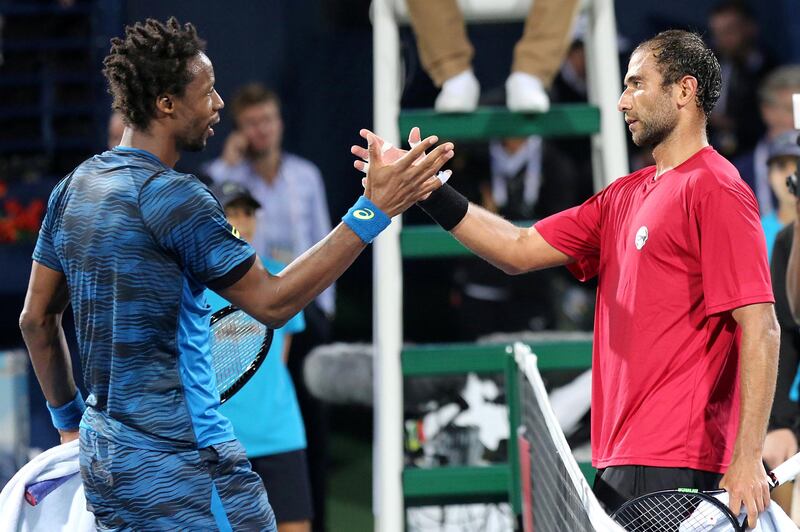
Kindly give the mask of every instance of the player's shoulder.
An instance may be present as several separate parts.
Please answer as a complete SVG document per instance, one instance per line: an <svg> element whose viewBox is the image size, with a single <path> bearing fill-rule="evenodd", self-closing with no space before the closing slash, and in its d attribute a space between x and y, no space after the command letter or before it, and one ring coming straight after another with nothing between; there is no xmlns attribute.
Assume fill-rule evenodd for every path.
<svg viewBox="0 0 800 532"><path fill-rule="evenodd" d="M652 165L640 169L629 174L616 179L603 190L603 194L607 196L610 195L618 194L632 186L638 186L642 181L650 178L655 175L656 167Z"/></svg>
<svg viewBox="0 0 800 532"><path fill-rule="evenodd" d="M146 200L159 199L163 201L173 200L183 202L192 198L215 199L207 185L192 174L180 172L173 169L164 169L149 176L142 184L140 192L140 200Z"/></svg>
<svg viewBox="0 0 800 532"><path fill-rule="evenodd" d="M716 191L725 190L741 192L749 192L749 187L742 179L736 167L716 150L709 146L699 152L684 164L687 175L687 184L695 191L702 195Z"/></svg>
<svg viewBox="0 0 800 532"><path fill-rule="evenodd" d="M74 168L72 172L64 176L56 183L51 191L49 199L49 205L52 205L60 201L68 191L72 183L92 174L96 173L98 155L93 155L82 162Z"/></svg>

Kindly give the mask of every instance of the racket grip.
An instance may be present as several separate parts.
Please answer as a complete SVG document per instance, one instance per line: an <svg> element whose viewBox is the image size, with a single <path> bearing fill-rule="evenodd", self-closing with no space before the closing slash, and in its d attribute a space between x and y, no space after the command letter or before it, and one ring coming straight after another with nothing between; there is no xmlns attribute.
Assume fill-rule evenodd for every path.
<svg viewBox="0 0 800 532"><path fill-rule="evenodd" d="M793 456L778 466L773 470L769 472L770 481L773 488L792 480L800 473L800 453L798 453Z"/></svg>

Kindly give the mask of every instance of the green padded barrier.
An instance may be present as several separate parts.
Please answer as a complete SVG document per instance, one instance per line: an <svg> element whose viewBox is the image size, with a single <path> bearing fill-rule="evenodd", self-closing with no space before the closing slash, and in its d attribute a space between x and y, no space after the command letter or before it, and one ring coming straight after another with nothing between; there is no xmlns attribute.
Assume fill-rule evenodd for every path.
<svg viewBox="0 0 800 532"><path fill-rule="evenodd" d="M508 464L490 465L491 466L461 467L452 466L427 469L407 468L403 471L403 488L406 505L413 506L486 502L505 502L509 500L509 491L510 473Z"/></svg>
<svg viewBox="0 0 800 532"><path fill-rule="evenodd" d="M554 104L547 113L519 113L510 111L504 107L481 107L472 113L456 113L440 114L431 109L402 110L399 117L399 126L401 138L405 138L412 127L419 126L424 136L436 134L443 140L481 140L493 138L518 137L537 135L548 137L571 137L591 135L600 132L600 113L599 108L585 104Z"/></svg>
<svg viewBox="0 0 800 532"><path fill-rule="evenodd" d="M402 353L402 369L404 377L455 374L468 372L487 373L500 373L505 371L505 357L507 344L485 344L458 343L454 344L429 344L406 347ZM587 369L591 367L591 359L592 345L590 340L560 340L555 341L527 342L538 358L538 366L541 371L554 370Z"/></svg>
<svg viewBox="0 0 800 532"><path fill-rule="evenodd" d="M468 256L477 257L450 234L437 225L413 225L404 227L401 232L400 239L401 255L405 258L411 259L426 258L438 258ZM515 226L530 227L535 222L531 221L514 221Z"/></svg>

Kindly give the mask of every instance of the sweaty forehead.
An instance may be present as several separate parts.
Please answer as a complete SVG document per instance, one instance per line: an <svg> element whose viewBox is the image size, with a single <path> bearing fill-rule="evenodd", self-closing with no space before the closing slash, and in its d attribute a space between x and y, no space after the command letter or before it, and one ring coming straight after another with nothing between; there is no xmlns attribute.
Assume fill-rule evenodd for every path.
<svg viewBox="0 0 800 532"><path fill-rule="evenodd" d="M655 59L652 50L648 49L640 49L633 53L629 61L628 68L626 75L626 79L633 77L644 79L652 77L656 73L655 64Z"/></svg>
<svg viewBox="0 0 800 532"><path fill-rule="evenodd" d="M214 73L213 66L209 58L204 53L199 52L196 57L191 60L188 65L188 68L192 76L192 83L197 82L204 83L214 78Z"/></svg>

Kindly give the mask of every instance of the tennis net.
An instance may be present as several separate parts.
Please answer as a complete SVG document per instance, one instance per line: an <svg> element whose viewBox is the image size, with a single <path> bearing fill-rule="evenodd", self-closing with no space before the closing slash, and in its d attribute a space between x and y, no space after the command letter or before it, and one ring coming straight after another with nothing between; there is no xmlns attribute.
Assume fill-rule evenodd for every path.
<svg viewBox="0 0 800 532"><path fill-rule="evenodd" d="M537 367L536 357L527 345L517 342L514 346L514 354L518 367L520 411L520 424L517 435L519 445L523 527L525 532L560 532L568 530L573 532L594 531L625 532L604 511L581 472L550 405L545 388Z"/></svg>

